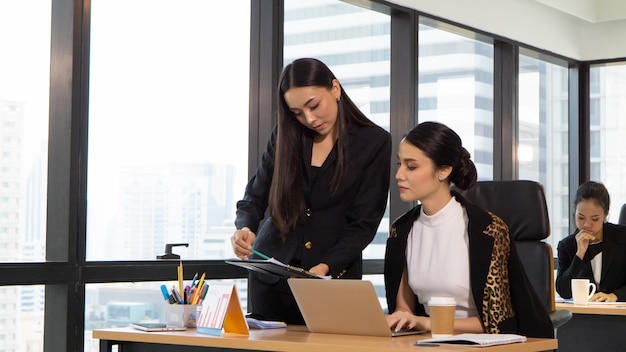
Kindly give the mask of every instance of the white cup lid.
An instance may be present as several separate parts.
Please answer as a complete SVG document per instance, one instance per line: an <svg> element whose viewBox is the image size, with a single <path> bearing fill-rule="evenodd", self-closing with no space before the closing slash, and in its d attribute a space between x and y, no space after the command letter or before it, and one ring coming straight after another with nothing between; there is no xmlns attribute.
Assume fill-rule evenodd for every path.
<svg viewBox="0 0 626 352"><path fill-rule="evenodd" d="M428 305L445 305L447 306L452 305L456 305L456 300L452 297L431 297L429 301L428 300Z"/></svg>

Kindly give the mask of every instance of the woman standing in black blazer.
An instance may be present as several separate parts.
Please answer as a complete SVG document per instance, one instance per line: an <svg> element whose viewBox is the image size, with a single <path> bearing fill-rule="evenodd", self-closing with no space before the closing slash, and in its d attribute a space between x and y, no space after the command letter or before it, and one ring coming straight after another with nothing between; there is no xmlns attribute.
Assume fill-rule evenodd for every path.
<svg viewBox="0 0 626 352"><path fill-rule="evenodd" d="M558 245L558 269L556 281L556 289L560 296L567 299L572 297L571 286L571 278L586 278L595 283L597 288L596 292L589 301L605 302L626 301L626 227L608 223L607 218L609 213L610 199L608 191L601 183L589 181L579 186L574 201L574 216L577 228L576 232L560 241Z"/></svg>
<svg viewBox="0 0 626 352"><path fill-rule="evenodd" d="M236 231L231 239L235 254L240 258L254 257L250 248L288 264L304 268L316 274L338 278L361 278L361 252L373 239L386 209L390 172L391 139L389 133L373 123L357 108L328 67L317 59L299 59L286 66L279 81L278 121L255 175L249 182L243 199L237 203ZM268 320L278 320L301 325L303 320L286 280L250 272L248 283L248 310L255 317ZM269 206L269 217L259 228Z"/></svg>

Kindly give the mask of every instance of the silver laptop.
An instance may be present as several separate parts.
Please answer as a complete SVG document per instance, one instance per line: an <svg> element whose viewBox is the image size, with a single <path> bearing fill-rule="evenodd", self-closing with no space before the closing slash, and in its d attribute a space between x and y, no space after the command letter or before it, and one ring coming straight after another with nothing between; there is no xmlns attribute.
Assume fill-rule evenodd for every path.
<svg viewBox="0 0 626 352"><path fill-rule="evenodd" d="M373 285L370 281L342 279L326 280L295 278L289 278L288 282L305 321L307 328L310 332L392 337L424 333L423 331L411 330L403 330L396 332L389 328L384 313L380 304Z"/></svg>

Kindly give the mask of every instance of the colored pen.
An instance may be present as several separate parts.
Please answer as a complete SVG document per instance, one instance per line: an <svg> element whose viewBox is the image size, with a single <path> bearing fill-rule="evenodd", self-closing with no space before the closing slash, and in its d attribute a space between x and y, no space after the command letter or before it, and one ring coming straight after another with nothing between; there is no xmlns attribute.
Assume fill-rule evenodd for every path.
<svg viewBox="0 0 626 352"><path fill-rule="evenodd" d="M174 296L179 304L185 304L184 301L184 300L180 293L176 287L173 287L172 292Z"/></svg>
<svg viewBox="0 0 626 352"><path fill-rule="evenodd" d="M204 282L204 281L206 274L207 273L203 273L197 286L199 288L197 289L196 290L192 300L192 304L195 304L196 301L201 288Z"/></svg>
<svg viewBox="0 0 626 352"><path fill-rule="evenodd" d="M198 301L202 302L205 298L207 294L209 286L210 285L206 284L204 286L205 288L203 292L202 291L201 299Z"/></svg>
<svg viewBox="0 0 626 352"><path fill-rule="evenodd" d="M197 279L198 273L196 272L193 277L192 280L190 287L191 285L191 288L193 288L195 284Z"/></svg>
<svg viewBox="0 0 626 352"><path fill-rule="evenodd" d="M186 286L183 293L183 298L184 304L189 304L189 295L190 287L188 286Z"/></svg>
<svg viewBox="0 0 626 352"><path fill-rule="evenodd" d="M166 286L163 283L160 288L163 296L165 300L169 300L169 296L170 296Z"/></svg>
<svg viewBox="0 0 626 352"><path fill-rule="evenodd" d="M208 290L208 284L204 284L199 291L199 294L198 294L196 299L193 304L201 304L202 301Z"/></svg>
<svg viewBox="0 0 626 352"><path fill-rule="evenodd" d="M267 260L268 259L270 259L270 257L257 251L257 250L251 248L250 251L260 257Z"/></svg>
<svg viewBox="0 0 626 352"><path fill-rule="evenodd" d="M177 303L176 298L172 295L174 294L170 294L168 298L168 303L171 304L175 304Z"/></svg>
<svg viewBox="0 0 626 352"><path fill-rule="evenodd" d="M178 267L178 291L181 295L183 291L183 282L184 278L183 269L183 264L181 259L180 264Z"/></svg>

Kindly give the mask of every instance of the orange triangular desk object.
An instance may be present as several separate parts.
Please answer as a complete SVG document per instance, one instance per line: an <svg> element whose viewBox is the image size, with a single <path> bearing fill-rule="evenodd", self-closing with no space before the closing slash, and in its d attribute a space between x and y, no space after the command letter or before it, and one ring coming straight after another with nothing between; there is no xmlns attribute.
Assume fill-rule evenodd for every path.
<svg viewBox="0 0 626 352"><path fill-rule="evenodd" d="M239 301L235 285L230 283L210 283L208 291L202 303L202 309L196 320L196 332L201 333L219 336L223 332L249 335L249 329L242 309Z"/></svg>

